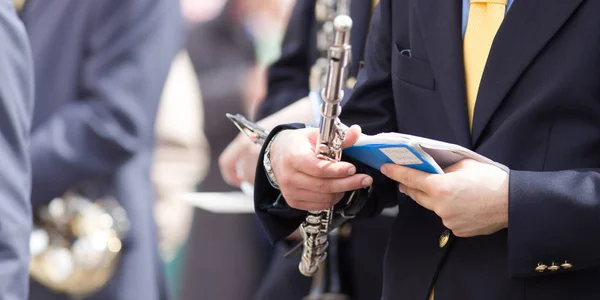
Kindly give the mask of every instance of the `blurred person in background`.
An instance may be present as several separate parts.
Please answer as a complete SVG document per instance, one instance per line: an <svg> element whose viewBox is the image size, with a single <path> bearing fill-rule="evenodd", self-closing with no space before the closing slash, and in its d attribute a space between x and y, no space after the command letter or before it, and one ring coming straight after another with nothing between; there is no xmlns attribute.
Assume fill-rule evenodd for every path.
<svg viewBox="0 0 600 300"><path fill-rule="evenodd" d="M318 27L315 8L319 0L296 1L284 39L281 57L268 70L268 92L265 100L261 103L256 117L264 128L270 129L281 123L297 122L318 125L318 105L313 105L307 97L310 91L309 82L311 68L319 56L317 45L317 35ZM378 299L381 295L383 260L388 233L394 218L383 216L373 220L353 222L344 226L350 233L343 241L343 247L340 251L342 264L340 276L348 294L354 299ZM296 234L277 244L268 270L255 297L256 300L273 299L300 299L309 294L312 279L301 275L298 270L299 256L284 258L284 254L291 250L302 239ZM240 133L220 156L221 170L225 180L233 186L239 186L244 181L253 183L260 146L253 144L247 136ZM346 84L346 96L349 96L360 67L372 10L378 2L371 0L352 0L350 7L350 15L354 24L351 32L352 54L352 63L348 80ZM317 106L316 112L312 106Z"/></svg>
<svg viewBox="0 0 600 300"><path fill-rule="evenodd" d="M31 230L31 206L29 201L31 180L30 157L28 150L30 138L30 128L33 114L34 100L34 90L33 65L30 45L23 25L15 12L12 1L6 0L0 0L0 45L0 113L0 157L2 157L2 168L0 168L0 263L1 267L0 278L0 299L15 299L24 300L28 298L29 235Z"/></svg>
<svg viewBox="0 0 600 300"><path fill-rule="evenodd" d="M165 270L170 289L174 298L178 300L179 278L181 259L181 250L188 237L193 215L193 207L182 200L182 194L194 192L198 183L205 177L208 170L209 160L208 144L203 132L204 120L203 105L196 75L186 50L182 50L176 57L171 67L163 92L158 112L155 130L156 141L152 171L152 179L156 195L156 202L154 210L158 231L160 253L166 266Z"/></svg>
<svg viewBox="0 0 600 300"><path fill-rule="evenodd" d="M154 124L162 88L172 60L182 44L182 25L178 2L168 0L118 0L90 1L68 0L62 1L28 0L22 10L21 15L29 34L34 55L37 103L34 114L32 137L30 145L33 171L32 203L35 211L66 191L84 185L91 188L100 196L112 196L124 207L131 227L122 242L121 255L112 278L100 290L85 299L112 300L151 300L166 299L167 295L158 252L155 224L153 217L153 198L150 168L152 161ZM69 299L71 297L50 290L44 285L31 281L31 300ZM81 284L93 279L84 277Z"/></svg>
<svg viewBox="0 0 600 300"><path fill-rule="evenodd" d="M265 93L265 79L264 66L275 53L267 46L275 44L278 26L273 26L281 16L280 1L248 0L230 0L224 3L219 15L207 21L208 15L200 12L183 12L189 22L187 49L198 78L204 110L204 132L210 148L210 164L207 176L199 185L199 192L228 192L240 190L226 184L222 179L217 162L218 156L237 133L236 127L225 117L225 113L241 111L252 115ZM257 289L267 264L271 247L267 242L255 216L251 214L229 215L215 214L196 208L189 237L184 251L179 295L181 300L209 299L230 300L249 299ZM193 4L185 4L191 10L199 8Z"/></svg>

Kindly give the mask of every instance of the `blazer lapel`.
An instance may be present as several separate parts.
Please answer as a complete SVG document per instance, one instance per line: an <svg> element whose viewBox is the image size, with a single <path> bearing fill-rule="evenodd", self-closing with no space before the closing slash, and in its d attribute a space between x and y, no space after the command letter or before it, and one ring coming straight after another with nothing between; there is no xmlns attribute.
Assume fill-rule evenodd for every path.
<svg viewBox="0 0 600 300"><path fill-rule="evenodd" d="M415 9L419 25L426 48L429 60L436 82L436 87L439 91L451 126L454 132L457 144L470 148L470 137L466 99L465 79L462 55L462 0L419 0Z"/></svg>
<svg viewBox="0 0 600 300"><path fill-rule="evenodd" d="M543 1L515 0L496 35L488 58L479 89L475 108L472 132L472 144L476 146L486 126L501 103L520 76L537 55L568 19L583 0L547 0Z"/></svg>

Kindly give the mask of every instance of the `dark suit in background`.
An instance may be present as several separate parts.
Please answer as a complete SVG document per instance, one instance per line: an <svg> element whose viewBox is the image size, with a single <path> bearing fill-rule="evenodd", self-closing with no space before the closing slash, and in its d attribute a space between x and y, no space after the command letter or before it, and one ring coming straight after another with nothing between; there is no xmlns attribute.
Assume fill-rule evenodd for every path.
<svg viewBox="0 0 600 300"><path fill-rule="evenodd" d="M28 269L30 257L29 250L29 236L32 225L31 205L29 200L31 183L30 155L28 151L30 139L30 133L34 104L34 90L33 65L30 46L25 29L15 12L12 1L5 0L0 2L0 44L0 109L0 157L2 157L2 167L0 173L0 299L28 299Z"/></svg>
<svg viewBox="0 0 600 300"><path fill-rule="evenodd" d="M258 119L261 119L308 95L310 69L320 55L316 46L317 24L315 17L315 0L298 0L294 6L283 42L281 57L268 70L268 94L260 106ZM389 217L380 217L372 220L353 222L351 236L345 243L340 253L343 263L341 267L343 279L353 295L353 299L378 299L381 293L384 251L387 239L393 220ZM277 244L269 269L255 298L256 300L281 299L301 299L309 293L312 278L301 275L298 270L299 255L284 259L283 255L295 245L297 241L283 241ZM350 85L357 74L363 57L365 42L372 10L372 0L353 0L350 7L350 16L354 22L351 33L352 63L348 81Z"/></svg>
<svg viewBox="0 0 600 300"><path fill-rule="evenodd" d="M315 16L315 8L316 0L298 0L295 4L285 34L279 59L268 68L268 93L264 100L259 107L257 118L259 120L276 112L299 99L307 96L309 92L309 86L310 70L312 66L319 57L319 53L316 43L318 26ZM350 2L350 16L354 22L351 32L352 60L349 75L350 81L357 76L364 54L364 48L370 20L373 0L355 0Z"/></svg>
<svg viewBox="0 0 600 300"><path fill-rule="evenodd" d="M384 131L397 131L457 143L510 167L508 228L490 235L465 238L450 236L447 242L439 237L447 231L439 217L397 192L397 184L383 177L375 170L363 169L374 176L374 193L362 216L376 215L387 202L399 202L399 213L392 231L386 258L384 284L384 299L426 299L435 284L435 299L448 300L600 299L597 283L600 279L600 122L600 55L600 20L597 16L600 2L580 0L568 1L538 1L515 0L496 34L481 81L471 135L467 116L461 30L461 1L431 0L382 1L373 22L368 42L365 67L359 76L355 93L344 108L342 120L347 124L358 123L368 135ZM277 213L290 217L285 221L274 218L274 210L259 212L265 224L279 225L267 227L274 240L285 238L301 220L301 212L288 209ZM268 181L257 174L257 199L274 199L278 192L270 188ZM553 265L559 269L536 271L538 265ZM401 53L405 49L411 49L411 56Z"/></svg>
<svg viewBox="0 0 600 300"><path fill-rule="evenodd" d="M90 299L115 300L155 300L167 298L157 250L157 241L153 216L153 198L150 171L152 156L155 116L163 85L173 57L181 47L182 29L178 2L167 0L48 1L42 0L28 0L22 13L33 48L36 74L36 104L31 145L33 176L32 202L34 206L44 205L67 190L84 182L115 197L127 211L132 227L123 244L122 256L114 276L104 288ZM66 299L33 282L30 299Z"/></svg>
<svg viewBox="0 0 600 300"><path fill-rule="evenodd" d="M219 156L230 142L239 132L225 116L226 113L243 111L243 87L247 78L247 73L255 63L254 43L234 10L237 0L227 3L222 13L214 20L196 25L190 30L186 47L197 74L205 112L204 123L204 130L210 149L210 162L209 171L205 179L199 186L200 192L221 192L240 191L223 181L217 161ZM263 273L271 250L254 215L248 214L216 214L200 209L196 209L183 260L180 292L181 300L209 299L230 300L249 299L257 288Z"/></svg>

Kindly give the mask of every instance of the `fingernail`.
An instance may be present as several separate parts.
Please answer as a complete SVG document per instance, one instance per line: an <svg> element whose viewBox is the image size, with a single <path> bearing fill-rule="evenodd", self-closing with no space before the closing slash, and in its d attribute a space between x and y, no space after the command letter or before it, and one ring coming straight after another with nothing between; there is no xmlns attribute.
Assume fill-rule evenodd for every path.
<svg viewBox="0 0 600 300"><path fill-rule="evenodd" d="M380 172L384 175L386 175L387 171L387 167L386 166L382 166L380 170Z"/></svg>
<svg viewBox="0 0 600 300"><path fill-rule="evenodd" d="M362 180L362 183L363 187L367 187L371 185L372 185L373 181L373 179L369 176Z"/></svg>
<svg viewBox="0 0 600 300"><path fill-rule="evenodd" d="M349 168L348 171L348 175L354 175L356 171L356 167L353 166Z"/></svg>

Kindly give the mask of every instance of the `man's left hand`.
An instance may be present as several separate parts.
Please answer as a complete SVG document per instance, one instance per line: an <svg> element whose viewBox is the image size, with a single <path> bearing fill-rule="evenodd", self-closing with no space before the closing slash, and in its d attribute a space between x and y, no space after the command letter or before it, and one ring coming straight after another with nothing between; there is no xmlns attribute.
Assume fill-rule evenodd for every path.
<svg viewBox="0 0 600 300"><path fill-rule="evenodd" d="M432 174L393 164L386 164L381 168L381 172L388 177L400 183L399 190L414 200L423 207L432 211L442 218L444 225L459 237L469 237L492 234L500 230L508 227L508 190L509 174L495 166L478 162L467 158L445 169L445 174Z"/></svg>
<svg viewBox="0 0 600 300"><path fill-rule="evenodd" d="M261 146L254 144L245 134L239 133L235 139L231 142L221 154L218 161L221 174L226 183L232 186L240 187L241 183L245 181L254 184L254 174L261 148Z"/></svg>

